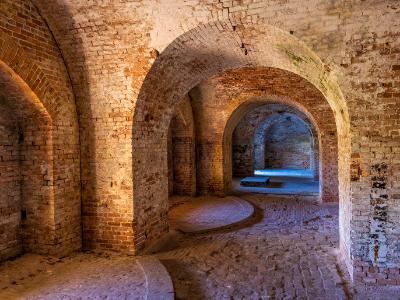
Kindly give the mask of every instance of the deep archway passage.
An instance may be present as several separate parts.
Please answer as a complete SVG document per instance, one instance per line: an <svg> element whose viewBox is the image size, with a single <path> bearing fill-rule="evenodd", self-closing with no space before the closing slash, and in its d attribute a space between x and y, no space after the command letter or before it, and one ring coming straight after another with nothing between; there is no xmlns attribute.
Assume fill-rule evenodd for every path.
<svg viewBox="0 0 400 300"><path fill-rule="evenodd" d="M200 83L190 93L192 100L195 117L199 152L209 154L202 155L197 162L198 184L198 191L203 194L229 194L232 190L232 135L234 130L245 116L253 111L258 117L253 119L253 123L263 122L262 107L266 105L275 105L276 111L285 108L302 115L316 129L314 134L324 148L320 151L321 159L321 200L325 202L338 202L338 138L334 115L329 105L321 93L312 85L297 75L283 70L270 68L241 68L224 72ZM253 172L251 159L252 155L248 154L249 161L242 165L244 174L249 175ZM252 139L254 131L247 138Z"/></svg>
<svg viewBox="0 0 400 300"><path fill-rule="evenodd" d="M241 104L236 109L232 111L229 118L226 122L225 130L223 134L223 144L225 163L224 176L225 174L225 183L224 187L226 192L232 191L232 164L231 160L232 154L232 140L233 132L240 122L247 114L251 118L253 113L261 116L260 120L252 119L255 124L262 123L257 128L250 133L250 139L253 139L254 134L258 134L257 130L263 131L264 127L269 125L269 122L263 122L263 115L259 113L263 111L263 107L274 107L275 103L280 103L280 109L285 108L302 116L309 121L310 125L314 130L313 134L317 136L318 144L317 158L313 158L319 163L320 195L322 202L334 202L338 201L338 149L336 127L333 114L329 105L321 95L319 91L309 84L295 76L279 70L269 70L257 71L253 74L252 79L265 87L269 87L268 90L272 94L249 98L248 97L252 89L246 89L243 84L239 84L238 89L246 95ZM237 78L237 82L243 82L242 78L249 75L249 70L240 76L238 71L232 71L225 76ZM289 96L279 91L276 87L277 81L285 85L285 91L288 91ZM256 144L254 147L254 152L264 151L262 146ZM252 161L248 164L247 171L254 172ZM272 117L272 121L280 115L278 114ZM264 139L260 141L264 144ZM279 112L279 105L277 109Z"/></svg>
<svg viewBox="0 0 400 300"><path fill-rule="evenodd" d="M291 194L320 195L319 178L319 172L330 172L330 177L337 178L337 152L333 155L320 160L320 136L320 132L304 113L291 106L275 103L263 104L247 113L239 122L232 134L232 176L236 178L234 188L245 191L278 194ZM325 201L337 201L337 181L330 181L324 188ZM324 152L329 152L328 148L337 149L337 144L336 134L330 135L324 141ZM335 134L335 126L332 121L330 131ZM328 128L323 126L323 134L325 135ZM324 161L325 165L320 167L320 163ZM245 182L238 182L245 177ZM269 182L263 183L266 178ZM336 192L332 193L329 189ZM326 198L327 194L331 197Z"/></svg>
<svg viewBox="0 0 400 300"><path fill-rule="evenodd" d="M305 114L291 106L274 103L270 103L258 107L244 116L239 123L233 133L233 147L239 150L236 154L237 158L233 150L233 175L242 176L248 176L253 175L256 170L261 170L267 168L281 168L308 169L313 172L314 179L318 181L319 175L319 132ZM271 139L273 134L277 134L278 143L270 145L277 148L279 149L268 149L268 145L267 136ZM333 138L331 142L334 146L336 135L329 135ZM332 124L332 132L336 131L334 124ZM283 155L283 160L280 159L277 155ZM285 155L285 150L289 151L289 155ZM268 163L268 152L271 160ZM276 131L275 129L281 130L281 132ZM275 150L280 150L279 153Z"/></svg>
<svg viewBox="0 0 400 300"><path fill-rule="evenodd" d="M314 147L313 148L314 140L313 135L311 130L303 120L294 115L286 114L282 114L280 118L276 118L264 132L261 143L264 147L264 166L260 169L286 169L313 170L312 166Z"/></svg>
<svg viewBox="0 0 400 300"><path fill-rule="evenodd" d="M350 217L349 204L349 118L346 103L336 82L335 76L311 50L291 35L276 28L264 25L233 31L226 24L219 22L196 28L182 35L173 42L158 56L144 81L137 99L133 122L133 190L134 200L133 205L134 225L133 229L135 249L139 251L166 232L168 228L167 218L168 204L167 151L167 140L169 123L176 106L190 90L201 82L226 71L244 68L255 71L261 69L269 71L273 69L283 71L296 77L298 81L302 78L317 90L329 105L334 117L338 138L338 151L339 189L341 220L341 242L346 250L349 244L349 222ZM225 127L222 125L220 146L212 149L214 158L220 164L213 164L214 183L213 188L223 186L219 192L224 192L225 174L231 174L230 168L225 161L223 141ZM249 102L250 98L242 96L231 100L222 114L226 121L243 102ZM267 87L259 86L259 96L271 94ZM246 35L252 35L251 44L244 46L242 40L246 40ZM209 125L218 125L219 120L208 120ZM284 94L286 86L280 86L280 92ZM207 90L201 97L207 97Z"/></svg>

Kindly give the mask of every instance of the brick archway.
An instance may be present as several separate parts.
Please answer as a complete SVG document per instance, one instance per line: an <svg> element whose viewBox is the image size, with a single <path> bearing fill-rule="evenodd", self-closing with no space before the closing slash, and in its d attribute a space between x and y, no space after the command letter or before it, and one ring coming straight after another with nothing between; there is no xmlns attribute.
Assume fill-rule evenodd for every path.
<svg viewBox="0 0 400 300"><path fill-rule="evenodd" d="M299 111L294 110L292 113L290 109L288 114L296 117L300 119L305 123L309 130L311 136L313 140L312 144L313 152L313 157L310 162L311 166L314 171L314 179L318 180L320 177L320 173L321 169L320 164L321 161L320 156L321 153L320 148L321 148L320 141L320 135L318 130L313 123L309 120L307 116ZM258 124L254 131L254 163L253 165L254 169L260 169L264 168L265 159L264 155L265 149L265 130L272 125L271 121L276 121L269 118L274 116L272 115L266 117L263 121Z"/></svg>
<svg viewBox="0 0 400 300"><path fill-rule="evenodd" d="M238 35L222 23L214 23L200 26L183 34L174 41L158 56L146 77L140 90L136 104L133 122L133 150L134 242L136 250L140 250L167 231L167 200L168 196L167 183L167 167L166 154L168 125L176 106L186 93L203 80L229 70L245 67L263 67L276 68L296 74L307 81L320 91L334 112L339 139L339 156L341 212L343 216L341 227L342 244L348 245L349 239L349 225L345 224L349 218L350 211L348 210L349 194L349 118L346 103L336 82L334 74L328 70L319 58L301 42L289 34L271 26L261 25L254 26L252 33L252 44L245 48L238 40ZM158 181L162 184L153 184Z"/></svg>
<svg viewBox="0 0 400 300"><path fill-rule="evenodd" d="M232 155L231 142L233 131L245 115L268 103L271 104L277 103L291 108L305 116L315 129L314 134L318 136L319 161L321 200L323 202L338 202L339 194L338 178L340 175L338 169L338 142L334 117L330 107L320 93L316 89L314 96L311 97L313 88L309 85L308 96L310 101L303 101L306 95L301 93L297 97L272 94L266 94L262 96L254 97L248 97L249 91L244 92L247 96L242 100L239 95L236 106L230 112L229 119L226 123L225 129L223 134L224 164L226 167L224 171L224 185L227 192L231 191L232 177L232 163L231 159ZM287 83L287 90L298 89L297 85L291 88ZM257 77L261 74L257 72ZM308 90L305 86L304 91ZM277 76L277 74L272 75Z"/></svg>
<svg viewBox="0 0 400 300"><path fill-rule="evenodd" d="M79 147L79 131L75 104L70 94L62 92L68 90L67 84L59 82L60 78L51 78L27 51L17 44L4 32L0 29L0 73L2 89L1 97L9 107L21 129L27 146L21 148L22 153L32 155L32 169L22 168L22 175L26 177L23 187L22 197L30 199L20 213L25 218L27 230L24 237L25 242L24 251L51 254L65 254L81 247L81 229Z"/></svg>

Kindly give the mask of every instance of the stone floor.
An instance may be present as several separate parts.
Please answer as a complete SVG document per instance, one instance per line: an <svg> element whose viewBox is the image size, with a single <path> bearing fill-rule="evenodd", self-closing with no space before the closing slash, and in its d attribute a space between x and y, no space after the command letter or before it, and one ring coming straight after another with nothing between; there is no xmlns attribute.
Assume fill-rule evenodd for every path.
<svg viewBox="0 0 400 300"><path fill-rule="evenodd" d="M318 205L313 197L287 196L271 196L260 194L241 194L240 197L254 204L256 210L253 218L232 227L204 233L183 233L172 231L170 238L171 242L166 244L164 250L156 255L165 265L173 281L176 299L361 299L400 299L400 288L379 288L359 286L352 286L343 263L337 255L338 239L338 205L328 204ZM0 265L0 299L145 299L145 276L135 257L115 253L97 252L76 253L63 259L34 255L25 255L12 261L8 261Z"/></svg>
<svg viewBox="0 0 400 300"><path fill-rule="evenodd" d="M338 238L338 206L330 204L317 205L313 197L271 196L259 194L247 194L240 197L253 203L257 207L255 217L239 227L200 234L176 235L178 248L157 254L171 275L174 284L176 299L400 299L400 288L380 288L352 287L344 264L337 256Z"/></svg>
<svg viewBox="0 0 400 300"><path fill-rule="evenodd" d="M262 170L254 170L254 176L259 176L268 177L269 181L266 187L252 187L239 185L242 178L233 178L233 186L234 190L243 192L252 193L277 194L280 195L305 195L309 196L318 195L320 190L320 182L313 179L314 175L313 171L309 170L285 169L264 169Z"/></svg>

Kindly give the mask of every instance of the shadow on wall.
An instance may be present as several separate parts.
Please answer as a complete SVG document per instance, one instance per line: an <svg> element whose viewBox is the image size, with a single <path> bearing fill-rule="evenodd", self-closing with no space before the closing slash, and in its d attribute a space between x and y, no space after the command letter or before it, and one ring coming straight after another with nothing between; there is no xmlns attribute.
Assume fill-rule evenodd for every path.
<svg viewBox="0 0 400 300"><path fill-rule="evenodd" d="M53 137L51 133L56 131L51 117L38 98L20 77L4 63L0 60L0 90L2 131L0 138L1 142L0 151L0 170L1 178L0 182L1 194L0 208L4 229L0 243L0 260L17 255L23 252L30 252L50 254L55 252L56 234L54 190L55 186L53 164L54 159L53 146Z"/></svg>
<svg viewBox="0 0 400 300"><path fill-rule="evenodd" d="M168 132L168 173L169 195L179 195L196 196L196 155L195 146L196 142L195 137L195 128L191 103L188 95L186 95L177 108L172 119L171 120Z"/></svg>

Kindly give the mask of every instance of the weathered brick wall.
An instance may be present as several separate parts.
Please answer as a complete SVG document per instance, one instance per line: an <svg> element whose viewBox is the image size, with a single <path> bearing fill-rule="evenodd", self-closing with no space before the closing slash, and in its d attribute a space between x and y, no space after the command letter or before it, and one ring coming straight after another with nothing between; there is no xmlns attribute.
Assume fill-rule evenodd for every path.
<svg viewBox="0 0 400 300"><path fill-rule="evenodd" d="M169 148L170 157L168 174L169 172L169 184L172 185L172 192L170 187L170 194L185 195L194 196L196 193L196 173L195 136L193 114L190 99L186 96L177 108L170 125Z"/></svg>
<svg viewBox="0 0 400 300"><path fill-rule="evenodd" d="M63 199L55 199L53 184L54 180L53 166L54 161L51 143L51 127L44 115L42 119L30 114L25 120L19 122L20 138L20 155L19 159L21 176L21 215L24 215L21 224L24 252L57 253L55 247L55 237L56 225L53 219L54 215L52 202L61 201ZM19 119L24 118L19 114Z"/></svg>
<svg viewBox="0 0 400 300"><path fill-rule="evenodd" d="M392 1L383 1L366 6L359 2L353 6L351 22L347 22L342 29L346 34L345 57L335 59L342 66L343 78L348 81L345 85L351 116L351 124L353 140L352 147L352 170L357 169L357 176L352 176L351 189L352 216L351 225L351 254L354 267L354 278L358 281L383 284L400 284L400 250L400 239L399 184L399 148L400 76L399 67L400 51L399 28L399 4Z"/></svg>
<svg viewBox="0 0 400 300"><path fill-rule="evenodd" d="M77 117L74 98L63 59L51 32L33 4L29 1L16 1L6 0L0 2L0 81L2 101L7 104L15 117L23 138L21 145L21 208L20 215L26 215L26 219L22 221L22 230L25 250L42 253L65 254L81 247L80 209L80 200L79 141Z"/></svg>
<svg viewBox="0 0 400 300"><path fill-rule="evenodd" d="M301 122L300 126L306 126L306 134L308 134L311 142L308 148L303 151L301 156L295 159L295 165L302 161L309 166L305 168L314 170L315 179L318 179L319 173L319 143L317 131L304 113L290 106L278 104L268 104L256 108L244 116L238 124L233 133L232 141L233 151L233 165L232 167L234 176L248 176L253 174L254 170L259 169L265 169L265 155L267 151L265 146L267 133L271 131L271 126L281 119L294 118ZM286 149L292 149L292 139L288 141ZM286 136L286 130L282 133ZM301 168L304 168L304 164L301 164ZM239 150L235 152L235 148ZM336 137L332 136L333 140Z"/></svg>
<svg viewBox="0 0 400 300"><path fill-rule="evenodd" d="M132 118L135 101L141 84L154 58L148 45L150 27L144 18L150 11L145 12L141 8L144 3L128 1L120 2L112 1L104 5L84 1L73 3L61 1L34 1L52 29L67 65L77 103L79 118L80 132L82 202L83 248L103 248L127 251L135 250L134 243L143 243L149 233L142 232L136 235L136 227L144 226L142 222L134 221L134 212L146 211L151 216L143 223L156 225L157 221L153 213L158 208L167 209L167 203L163 206L156 206L158 196L152 192L146 193L152 200L133 204L134 185L142 185L141 181L132 182L132 144L138 144L139 139L134 139L132 135ZM145 172L138 172L145 177L143 181L158 187L160 175L167 180L167 168L163 166L155 159L143 161L147 168L158 175L146 177ZM155 142L153 149L162 145L166 146L166 139ZM168 185L166 181L159 189L168 194ZM161 152L166 166L166 148ZM160 226L166 231L166 221ZM147 152L145 148L139 151Z"/></svg>
<svg viewBox="0 0 400 300"><path fill-rule="evenodd" d="M265 168L298 169L310 169L312 153L312 137L310 132L306 125L300 120L294 117L287 116L286 119L281 119L272 124L266 133L265 142Z"/></svg>
<svg viewBox="0 0 400 300"><path fill-rule="evenodd" d="M1 189L0 198L0 261L17 255L22 252L21 229L21 212L20 173L18 133L18 128L15 119L13 119L11 111L1 103L0 106L0 191Z"/></svg>

